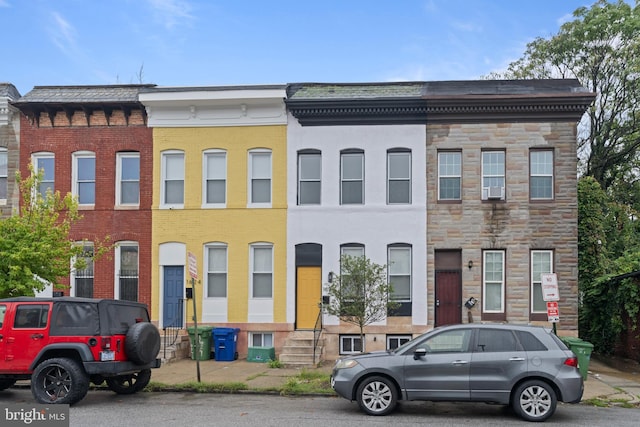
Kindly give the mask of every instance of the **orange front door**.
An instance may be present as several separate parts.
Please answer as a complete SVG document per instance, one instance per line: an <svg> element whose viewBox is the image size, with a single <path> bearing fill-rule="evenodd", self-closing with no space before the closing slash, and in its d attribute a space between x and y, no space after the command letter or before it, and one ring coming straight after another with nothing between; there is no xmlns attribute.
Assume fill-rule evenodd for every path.
<svg viewBox="0 0 640 427"><path fill-rule="evenodd" d="M321 301L321 290L322 286L321 273L321 267L305 267L297 267L296 325L296 329L313 329L320 311L319 305Z"/></svg>

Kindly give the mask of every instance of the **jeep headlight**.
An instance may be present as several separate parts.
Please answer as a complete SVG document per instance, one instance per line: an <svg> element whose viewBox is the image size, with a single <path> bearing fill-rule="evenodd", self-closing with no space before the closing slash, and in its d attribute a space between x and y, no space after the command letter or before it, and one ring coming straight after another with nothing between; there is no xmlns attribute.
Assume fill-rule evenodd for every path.
<svg viewBox="0 0 640 427"><path fill-rule="evenodd" d="M335 369L347 369L352 368L358 365L357 361L353 359L340 359L338 360L337 360L335 365Z"/></svg>

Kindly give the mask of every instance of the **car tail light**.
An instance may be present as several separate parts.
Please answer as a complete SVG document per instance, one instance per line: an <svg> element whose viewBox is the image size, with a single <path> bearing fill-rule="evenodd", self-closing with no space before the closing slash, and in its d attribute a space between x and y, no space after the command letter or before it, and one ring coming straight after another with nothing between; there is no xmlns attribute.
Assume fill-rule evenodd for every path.
<svg viewBox="0 0 640 427"><path fill-rule="evenodd" d="M101 337L101 348L104 350L110 350L111 348L111 341L110 337Z"/></svg>
<svg viewBox="0 0 640 427"><path fill-rule="evenodd" d="M578 366L578 358L576 357L569 357L564 361L564 365L565 365L577 368Z"/></svg>

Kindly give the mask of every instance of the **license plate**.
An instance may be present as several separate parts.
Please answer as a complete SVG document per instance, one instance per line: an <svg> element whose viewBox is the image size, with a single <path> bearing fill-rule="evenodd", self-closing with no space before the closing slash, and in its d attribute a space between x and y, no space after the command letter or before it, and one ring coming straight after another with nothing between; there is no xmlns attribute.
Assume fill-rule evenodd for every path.
<svg viewBox="0 0 640 427"><path fill-rule="evenodd" d="M102 351L104 352L100 352L100 360L103 361L114 361L115 359L115 353L112 351Z"/></svg>

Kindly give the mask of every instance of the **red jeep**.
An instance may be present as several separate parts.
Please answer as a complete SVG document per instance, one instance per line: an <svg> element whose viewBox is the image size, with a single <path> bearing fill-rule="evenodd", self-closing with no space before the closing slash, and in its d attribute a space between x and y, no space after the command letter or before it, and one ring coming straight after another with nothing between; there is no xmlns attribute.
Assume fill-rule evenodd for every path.
<svg viewBox="0 0 640 427"><path fill-rule="evenodd" d="M106 381L108 387L118 394L131 394L143 389L150 382L151 368L160 367L160 361L157 357L160 347L159 331L150 321L146 305L130 301L65 297L53 298L19 297L0 300L0 390L10 387L18 380L31 379L31 392L37 401L44 404L73 404L83 399L88 391L90 382L99 385Z"/></svg>

